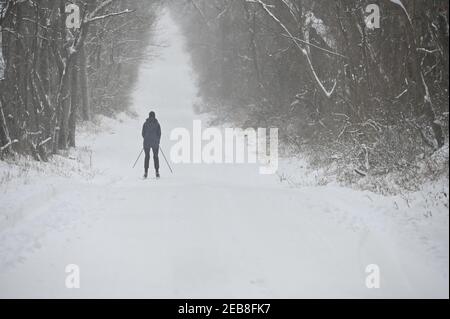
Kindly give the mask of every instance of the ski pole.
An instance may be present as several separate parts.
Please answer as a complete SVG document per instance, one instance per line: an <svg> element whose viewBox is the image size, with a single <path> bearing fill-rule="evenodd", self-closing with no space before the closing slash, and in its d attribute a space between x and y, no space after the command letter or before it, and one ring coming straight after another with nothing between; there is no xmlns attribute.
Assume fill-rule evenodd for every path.
<svg viewBox="0 0 450 319"><path fill-rule="evenodd" d="M166 162L166 163L168 166L172 174L173 174L173 171L165 155L161 146L160 145L160 149L163 156Z"/></svg>
<svg viewBox="0 0 450 319"><path fill-rule="evenodd" d="M133 168L135 168L140 158L141 157L144 150L145 149L142 149L136 161L133 166Z"/></svg>

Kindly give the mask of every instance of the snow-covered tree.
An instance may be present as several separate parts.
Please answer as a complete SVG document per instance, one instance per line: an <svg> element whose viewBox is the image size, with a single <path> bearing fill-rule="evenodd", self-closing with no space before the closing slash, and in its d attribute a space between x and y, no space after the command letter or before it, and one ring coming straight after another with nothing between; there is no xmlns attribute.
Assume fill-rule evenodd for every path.
<svg viewBox="0 0 450 319"><path fill-rule="evenodd" d="M359 172L356 176L405 168L404 162L412 167L416 157L422 154L431 154L443 146L448 137L448 0L376 1L381 13L379 30L366 24L367 8L374 1L362 0L234 0L184 0L171 3L175 13L182 24L199 78L201 93L205 101L204 109L211 111L222 121L234 120L240 126L279 126L281 135L286 142L318 156L325 164L339 157L342 165L354 164Z"/></svg>
<svg viewBox="0 0 450 319"><path fill-rule="evenodd" d="M110 115L127 107L131 88L137 77L137 71L141 62L146 56L146 50L161 1L157 0L122 1L112 0L93 1L37 0L22 1L16 0L0 0L0 78L4 78L0 83L0 157L11 151L31 154L38 160L46 159L47 155L76 145L76 125L79 120L89 120L92 113L106 113ZM80 9L80 28L70 28L66 23L67 18L66 7L69 3L77 5Z"/></svg>

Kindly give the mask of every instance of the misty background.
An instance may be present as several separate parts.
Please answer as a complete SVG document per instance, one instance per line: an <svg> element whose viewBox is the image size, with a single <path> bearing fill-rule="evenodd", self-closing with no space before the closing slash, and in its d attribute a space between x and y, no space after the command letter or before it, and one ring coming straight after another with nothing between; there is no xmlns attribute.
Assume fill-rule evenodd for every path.
<svg viewBox="0 0 450 319"><path fill-rule="evenodd" d="M306 155L317 168L326 167L343 182L353 184L370 175L378 186L370 185L371 189L394 190L384 180L385 175L394 174L397 185L413 190L425 180L445 174L446 160L440 152L448 140L448 2L443 0L421 1L311 1L307 0L259 1L229 0L133 1L71 1L80 6L83 22L79 30L66 29L65 1L1 1L0 108L0 157L6 158L19 154L31 154L34 160L46 161L49 156L76 145L76 123L91 120L93 113L113 116L130 106L130 94L142 61L151 58L153 50L148 41L163 5L169 6L186 39L196 76L201 100L195 106L196 112L206 112L213 117L211 124L229 123L239 127L278 127L286 153ZM368 28L366 8L371 3L380 7L380 28Z"/></svg>
<svg viewBox="0 0 450 319"><path fill-rule="evenodd" d="M7 297L245 298L314 297L347 298L448 297L449 216L448 211L448 1L440 0L171 0L27 0L0 0L0 298ZM155 110L163 129L162 146L168 156L170 149L169 133L175 128L191 129L193 120L202 119L205 127L278 128L280 137L280 165L276 175L260 176L255 165L174 165L172 175L161 157L161 180L141 180L142 160L134 170L132 165L142 147L141 128L150 110ZM64 284L66 265L77 264L81 270L81 289L68 289ZM67 28L66 4L79 5L81 21L79 30ZM381 270L381 289L367 288L367 268ZM380 28L368 25L366 9L380 8Z"/></svg>

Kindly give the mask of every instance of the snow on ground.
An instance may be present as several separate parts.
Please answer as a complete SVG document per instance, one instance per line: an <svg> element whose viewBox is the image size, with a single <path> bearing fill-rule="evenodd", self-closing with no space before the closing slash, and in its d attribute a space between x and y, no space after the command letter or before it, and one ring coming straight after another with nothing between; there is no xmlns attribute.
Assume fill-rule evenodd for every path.
<svg viewBox="0 0 450 319"><path fill-rule="evenodd" d="M0 224L0 297L77 298L81 297L194 298L293 298L313 297L334 298L448 297L448 212L442 207L426 203L418 197L409 203L398 197L387 197L332 185L315 187L314 183L296 184L281 182L279 176L263 176L258 174L258 167L251 165L174 165L174 176L169 173L162 159L162 180L139 180L143 169L131 167L141 147L140 130L149 110L155 109L161 122L164 133L162 144L167 155L172 145L168 138L172 128L191 127L195 117L192 107L196 92L189 60L182 47L182 38L168 15L161 20L162 35L170 45L162 50L160 59L142 68L134 102L139 119L120 115L117 120L102 119L102 132L97 134L85 133L81 135L78 150L66 158L56 157L52 164L27 164L15 165L0 163ZM81 289L67 289L65 268L69 263L80 266ZM381 289L366 288L366 267L371 264L379 265L381 275ZM292 164L284 163L280 175L291 174ZM432 212L432 216L423 216L427 210Z"/></svg>

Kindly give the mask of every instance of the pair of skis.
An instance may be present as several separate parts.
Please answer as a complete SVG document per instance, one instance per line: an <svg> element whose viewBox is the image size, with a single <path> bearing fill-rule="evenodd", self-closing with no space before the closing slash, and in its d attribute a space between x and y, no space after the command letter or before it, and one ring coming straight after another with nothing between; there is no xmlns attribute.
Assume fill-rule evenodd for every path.
<svg viewBox="0 0 450 319"><path fill-rule="evenodd" d="M162 177L157 177L153 178L145 177L146 176L142 177L142 181L143 179L144 181L147 180L160 180L161 178Z"/></svg>

